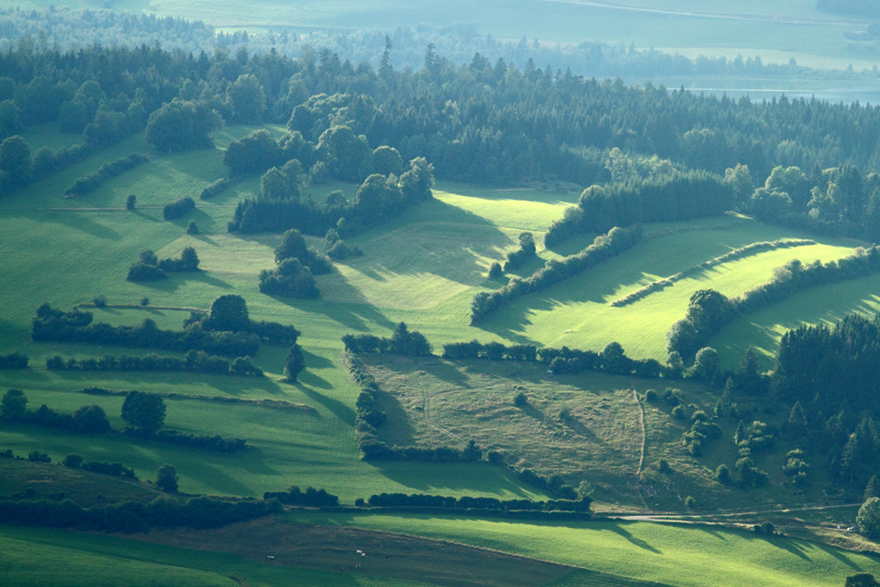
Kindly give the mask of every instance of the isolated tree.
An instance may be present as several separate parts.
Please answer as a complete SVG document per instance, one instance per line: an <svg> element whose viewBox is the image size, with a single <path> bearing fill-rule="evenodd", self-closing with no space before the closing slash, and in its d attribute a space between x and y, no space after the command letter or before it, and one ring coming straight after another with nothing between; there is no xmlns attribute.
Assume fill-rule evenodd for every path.
<svg viewBox="0 0 880 587"><path fill-rule="evenodd" d="M106 432L110 430L110 425L105 412L100 406L96 405L82 406L74 412L73 416L75 426L78 431L90 434L98 434Z"/></svg>
<svg viewBox="0 0 880 587"><path fill-rule="evenodd" d="M859 532L870 539L874 540L880 537L880 498L875 497L871 497L864 502L859 511L856 518L856 526Z"/></svg>
<svg viewBox="0 0 880 587"><path fill-rule="evenodd" d="M176 467L169 464L164 464L158 471L156 485L161 490L168 493L177 493L178 489L178 479Z"/></svg>
<svg viewBox="0 0 880 587"><path fill-rule="evenodd" d="M306 367L304 356L301 348L299 344L294 344L290 349L284 364L283 374L286 381L290 383L294 383L298 380L298 376Z"/></svg>
<svg viewBox="0 0 880 587"><path fill-rule="evenodd" d="M136 195L132 194L127 197L126 202L126 208L129 210L135 210L136 206Z"/></svg>
<svg viewBox="0 0 880 587"><path fill-rule="evenodd" d="M200 229L195 221L190 221L186 228L186 234L191 235L197 235L200 233Z"/></svg>
<svg viewBox="0 0 880 587"><path fill-rule="evenodd" d="M154 434L163 426L166 413L166 408L163 398L159 395L146 392L132 391L127 394L122 407L121 418L133 429L149 434Z"/></svg>
<svg viewBox="0 0 880 587"><path fill-rule="evenodd" d="M250 319L246 303L243 297L233 294L229 294L218 297L212 304L209 317L212 329L220 331L238 331L247 330L250 325Z"/></svg>
<svg viewBox="0 0 880 587"><path fill-rule="evenodd" d="M11 420L13 421L22 419L26 414L26 408L28 401L25 395L22 391L15 389L11 389L6 392L0 404L0 417L5 420Z"/></svg>
<svg viewBox="0 0 880 587"><path fill-rule="evenodd" d="M196 251L193 247L188 246L183 249L181 256L181 267L183 271L190 272L198 271L198 267L200 261Z"/></svg>

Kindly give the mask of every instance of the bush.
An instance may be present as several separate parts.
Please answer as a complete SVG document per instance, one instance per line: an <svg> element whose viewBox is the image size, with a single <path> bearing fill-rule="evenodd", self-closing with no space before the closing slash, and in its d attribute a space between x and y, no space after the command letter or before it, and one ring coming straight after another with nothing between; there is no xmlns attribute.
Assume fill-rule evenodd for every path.
<svg viewBox="0 0 880 587"><path fill-rule="evenodd" d="M197 235L201 232L195 221L190 221L186 228L186 234L191 235Z"/></svg>
<svg viewBox="0 0 880 587"><path fill-rule="evenodd" d="M234 182L227 178L221 178L207 186L200 194L199 199L203 200L207 200L216 196L228 188Z"/></svg>
<svg viewBox="0 0 880 587"><path fill-rule="evenodd" d="M136 197L133 193L127 197L126 202L126 206L127 210L135 210L136 206Z"/></svg>
<svg viewBox="0 0 880 587"><path fill-rule="evenodd" d="M95 172L79 179L69 188L64 193L65 197L71 197L77 195L83 195L95 190L108 180L125 172L139 165L149 161L147 158L139 154L132 154L130 155L104 164ZM134 209L135 202L130 195L126 206L130 210Z"/></svg>
<svg viewBox="0 0 880 587"><path fill-rule="evenodd" d="M195 208L195 204L192 198L188 197L185 197L177 201L167 205L163 209L163 218L166 220L173 220L181 218Z"/></svg>
<svg viewBox="0 0 880 587"><path fill-rule="evenodd" d="M528 400L524 392L519 392L514 398L513 402L516 407L522 407L528 404Z"/></svg>

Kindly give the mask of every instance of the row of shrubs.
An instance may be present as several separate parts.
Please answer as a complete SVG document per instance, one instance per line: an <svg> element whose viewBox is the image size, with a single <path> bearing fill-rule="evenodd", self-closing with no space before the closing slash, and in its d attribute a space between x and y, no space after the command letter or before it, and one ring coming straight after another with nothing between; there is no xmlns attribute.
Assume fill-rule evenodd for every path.
<svg viewBox="0 0 880 587"><path fill-rule="evenodd" d="M90 434L100 434L110 431L110 424L102 407L95 405L82 406L72 414L59 413L43 404L37 409L32 411L27 409L27 398L21 390L9 389L4 396L0 408L0 417L3 421L26 423L56 428L68 431Z"/></svg>
<svg viewBox="0 0 880 587"><path fill-rule="evenodd" d="M202 351L190 350L184 359L168 356L160 356L153 353L140 357L123 355L118 358L110 355L105 355L99 359L90 358L79 360L57 356L47 358L46 365L48 370L81 371L111 371L184 372L205 373L209 374L263 377L264 373L261 369L253 364L250 357L239 357L231 361L219 356L209 355Z"/></svg>
<svg viewBox="0 0 880 587"><path fill-rule="evenodd" d="M459 449L448 447L427 448L421 447L392 447L379 439L376 428L387 422L387 415L379 406L376 395L381 392L377 383L361 359L353 352L346 348L343 353L343 358L351 377L361 388L356 403L356 439L364 460L385 461L458 462L476 462L483 459L483 453L473 440L469 441L466 447ZM572 487L564 484L559 476L544 477L528 469L518 469L508 466L512 473L525 483L541 488L563 499L570 500L576 499L577 495ZM505 465L502 455L491 450L485 457L494 464Z"/></svg>
<svg viewBox="0 0 880 587"><path fill-rule="evenodd" d="M159 260L156 254L151 250L143 251L139 257L138 261L131 266L127 275L126 279L133 282L156 281L168 278L166 273L183 272L198 272L200 260L194 247L185 247L181 253L181 257L177 259L169 258Z"/></svg>
<svg viewBox="0 0 880 587"><path fill-rule="evenodd" d="M223 192L235 182L228 178L220 178L209 185L200 193L199 199L204 200L210 199Z"/></svg>
<svg viewBox="0 0 880 587"><path fill-rule="evenodd" d="M245 439L233 437L222 437L218 435L195 434L183 432L171 429L162 429L155 432L150 432L126 428L124 435L156 441L185 447L229 454L233 454L243 451L247 446Z"/></svg>
<svg viewBox="0 0 880 587"><path fill-rule="evenodd" d="M577 374L586 370L595 370L618 374L634 374L639 377L650 378L662 375L670 377L677 376L654 359L633 360L626 356L623 347L615 342L610 343L599 353L589 350L569 349L568 347L556 348L545 347L539 349L533 345L515 345L507 346L497 342L481 343L475 339L469 342L449 343L444 345L443 357L451 360L472 359L503 360L545 363L556 374Z"/></svg>
<svg viewBox="0 0 880 587"><path fill-rule="evenodd" d="M188 196L169 204L165 205L163 209L163 218L166 220L173 220L181 218L195 208L195 203L193 199Z"/></svg>
<svg viewBox="0 0 880 587"><path fill-rule="evenodd" d="M379 495L372 495L364 504L362 500L356 500L356 505L368 505L372 507L386 508L397 507L426 508L502 510L513 511L554 511L589 512L592 498L586 497L576 500L562 500L534 501L522 499L506 500L484 497L464 497L458 498L447 496L420 494L409 495L398 493L389 494L383 493Z"/></svg>
<svg viewBox="0 0 880 587"><path fill-rule="evenodd" d="M16 525L55 528L70 528L78 530L131 533L147 531L152 528L190 527L197 529L217 528L231 524L260 518L282 511L282 505L276 500L263 501L252 499L225 499L201 496L192 498L185 501L164 497L157 498L148 504L134 501L85 509L68 499L61 501L42 500L0 501L0 523Z"/></svg>
<svg viewBox="0 0 880 587"><path fill-rule="evenodd" d="M87 343L137 348L154 348L178 351L200 350L209 353L233 357L255 356L260 346L260 337L256 332L265 333L274 338L277 330L279 334L286 328L268 325L264 328L257 325L252 332L211 331L195 324L183 331L161 330L152 319L145 319L141 326L115 326L105 323L93 323L93 314L75 309L69 313L53 309L47 304L42 304L33 320L32 340L40 342L50 341Z"/></svg>
<svg viewBox="0 0 880 587"><path fill-rule="evenodd" d="M137 166L150 161L147 157L134 153L127 156L102 165L97 171L75 181L73 185L64 192L65 197L69 197L86 194L96 190L104 183L110 179L119 175Z"/></svg>
<svg viewBox="0 0 880 587"><path fill-rule="evenodd" d="M665 279L656 281L624 297L614 301L611 305L615 307L623 307L646 297L651 294L672 286L673 284L694 274L729 262L766 251L814 245L815 241L807 239L783 239L775 241L755 243L736 249L725 254L688 268Z"/></svg>
<svg viewBox="0 0 880 587"><path fill-rule="evenodd" d="M367 353L392 354L407 356L431 356L432 347L424 335L417 331L410 332L405 323L401 322L396 328L391 338L387 338L366 334L359 334L355 335L347 334L342 337L345 348L352 353L363 352Z"/></svg>
<svg viewBox="0 0 880 587"><path fill-rule="evenodd" d="M285 505L290 505L312 507L334 507L339 505L339 500L338 496L328 493L323 489L317 490L312 487L308 487L304 493L297 485L293 485L285 492L266 492L263 496L264 500L274 499Z"/></svg>
<svg viewBox="0 0 880 587"><path fill-rule="evenodd" d="M686 317L674 323L667 335L667 351L678 352L683 359L690 358L724 327L744 315L750 314L783 300L795 294L817 286L861 278L880 271L880 247L873 246L866 250L859 247L854 254L825 264L818 260L806 267L797 259L792 260L782 267L776 269L772 280L748 291L736 298L730 299L713 290L700 290L692 296Z"/></svg>
<svg viewBox="0 0 880 587"><path fill-rule="evenodd" d="M80 469L100 474L130 479L134 480L138 480L134 470L126 467L121 463L112 463L92 461L85 462L82 456L75 454L70 454L65 457L62 463L65 467L73 469Z"/></svg>
<svg viewBox="0 0 880 587"><path fill-rule="evenodd" d="M480 292L474 298L471 304L471 323L475 324L502 306L526 295L544 290L554 285L579 274L625 251L639 243L642 238L642 229L638 224L627 228L612 228L607 235L597 237L593 244L576 254L560 259L553 259L546 261L545 266L526 279L512 278L508 284L494 292Z"/></svg>
<svg viewBox="0 0 880 587"><path fill-rule="evenodd" d="M0 369L24 369L28 367L29 357L21 353L17 352L9 355L0 355Z"/></svg>

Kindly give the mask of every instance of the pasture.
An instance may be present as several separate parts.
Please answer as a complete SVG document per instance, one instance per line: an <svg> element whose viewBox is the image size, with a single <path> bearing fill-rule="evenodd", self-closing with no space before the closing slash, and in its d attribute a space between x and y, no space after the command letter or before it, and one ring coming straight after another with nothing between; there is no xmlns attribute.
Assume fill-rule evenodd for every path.
<svg viewBox="0 0 880 587"><path fill-rule="evenodd" d="M365 331L385 336L400 320L425 334L439 353L443 343L473 339L601 350L612 339L622 344L630 357L665 359L665 332L684 314L691 293L707 286L732 296L769 279L773 269L792 258L829 260L849 254L856 243L821 239L817 245L764 253L712 268L629 306L612 309L610 302L648 283L752 242L804 235L732 216L668 225L646 225L646 240L629 252L561 285L514 302L475 327L469 325L469 304L475 293L501 287L507 278L486 280L488 266L516 248L516 236L525 229L535 233L540 256L515 273L526 277L545 260L576 252L591 242L593 235L581 235L547 251L540 244L548 225L577 201L578 193L549 193L535 188L493 189L441 182L433 200L380 227L352 239L366 254L337 264L333 274L317 277L322 299L296 301L257 293L258 271L272 266L279 235L231 235L224 230L238 200L257 193L258 178L243 180L178 221L162 221L161 206L185 196L194 197L224 172L219 148L161 156L111 180L92 193L76 199L62 199L63 190L104 163L134 152L149 153L140 134L0 202L0 267L5 277L0 282L0 353L23 352L31 357L31 369L0 372L0 389L22 388L34 408L42 403L63 412L96 402L104 407L118 429L120 397L94 397L77 393L85 387L281 400L312 406L315 412L284 412L246 404L233 407L198 400L168 399L168 425L190 432L244 437L253 445L249 457L209 455L165 445L133 444L122 438L97 439L27 426L3 427L0 444L22 454L39 449L57 461L73 451L89 459L122 462L147 479L166 461L178 466L183 491L255 496L293 484L324 487L347 501L374 493L401 491L508 497L538 495L490 465L367 464L360 461L354 438L354 401L358 391L340 364L341 335ZM30 319L41 301L66 310L104 294L109 307L91 308L97 321L136 325L149 316L162 328L180 329L190 307L207 309L215 298L230 292L245 297L252 317L296 325L309 367L295 386L279 382L286 348L266 344L254 360L269 375L262 379L170 373L94 373L46 371L45 358L56 355L81 358L150 352L97 346L30 342ZM786 302L789 314L768 311L759 328L744 320L721 334L719 348L725 365L735 365L745 348L754 345L772 353L766 329L780 329L792 315L804 322L826 319L826 309L807 294L808 303ZM186 245L196 248L204 271L147 284L125 282L126 270L142 250L152 249L161 257L177 256ZM833 296L835 303L870 304L870 287L840 285L849 297ZM335 183L305 188L317 199L340 187L348 198L355 197L356 186ZM220 147L254 129L230 125L216 139ZM199 223L201 234L189 237L183 229L190 219ZM124 209L128 194L138 197L135 211ZM309 242L320 249L324 241L310 237ZM136 307L144 296L150 300L147 307Z"/></svg>
<svg viewBox="0 0 880 587"><path fill-rule="evenodd" d="M296 514L295 519L317 524L351 526L457 542L570 565L628 580L647 581L675 587L734 586L746 585L838 587L846 576L858 572L880 573L880 564L873 558L806 541L780 537L766 538L750 532L711 527L615 521L596 521L576 523L554 523L475 520L432 515ZM592 585L587 575L584 585Z"/></svg>

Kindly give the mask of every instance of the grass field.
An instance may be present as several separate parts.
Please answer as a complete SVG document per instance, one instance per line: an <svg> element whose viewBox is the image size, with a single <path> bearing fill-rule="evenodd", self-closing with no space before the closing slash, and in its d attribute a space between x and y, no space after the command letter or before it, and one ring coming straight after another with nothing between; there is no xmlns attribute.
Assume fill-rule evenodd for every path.
<svg viewBox="0 0 880 587"><path fill-rule="evenodd" d="M846 576L861 571L880 574L880 564L873 558L805 541L777 537L768 539L751 533L717 528L628 522L538 523L459 519L443 516L332 514L296 514L295 519L320 524L352 526L453 541L571 565L611 575L684 587L760 585L770 587L797 586L838 587Z"/></svg>
<svg viewBox="0 0 880 587"><path fill-rule="evenodd" d="M243 579L253 587L319 586L328 585L358 586L387 585L406 587L424 584L419 582L306 569L267 563L262 555L263 562L223 552L207 552L146 543L116 536L94 535L37 529L13 528L0 525L0 564L6 584L18 587L77 587L91 585L122 585L134 587L235 587Z"/></svg>
<svg viewBox="0 0 880 587"><path fill-rule="evenodd" d="M489 265L514 249L518 232L531 229L540 243L543 232L579 195L524 189L497 190L441 183L433 200L384 226L353 239L366 254L337 265L338 271L318 278L322 300L292 300L259 295L255 283L260 269L272 267L278 235L233 236L224 230L238 199L257 193L257 178L244 180L176 222L161 221L161 206L186 195L194 196L223 173L220 148L159 157L110 181L88 196L66 201L60 195L77 178L131 152L150 152L139 134L55 176L0 201L0 299L0 353L23 351L31 357L31 370L0 372L0 388L24 389L34 408L42 403L65 412L90 403L103 404L117 429L120 398L85 396L76 392L86 387L281 399L313 406L317 412L280 412L253 406L228 407L197 401L169 400L168 424L185 430L245 437L253 447L250 458L208 455L167 446L141 446L122 439L99 440L30 427L5 427L0 434L0 445L24 454L40 448L57 460L74 451L90 459L121 461L147 479L166 461L178 465L184 491L255 495L292 484L322 486L348 500L384 491L425 491L456 494L535 495L495 468L485 466L367 465L359 460L353 434L355 387L340 364L341 335L350 332L387 333L400 320L425 333L438 351L444 342L474 339L598 349L615 339L633 356L665 359L664 334L684 313L689 296L697 289L710 286L731 296L769 279L773 268L792 258L829 260L848 254L856 243L824 240L816 246L766 253L718 267L625 308L610 308L610 302L642 285L751 242L805 236L738 217L726 217L682 224L647 226L645 243L569 282L515 302L476 327L468 326L470 300L477 291L498 288L504 281L484 278ZM176 374L47 372L44 358L58 354L80 358L149 352L64 343L37 344L30 341L30 318L42 300L64 310L103 294L111 304L136 304L145 295L153 306L208 308L216 296L234 292L246 298L252 317L293 324L302 331L308 369L297 386L279 383L285 349L266 344L254 361L270 375L261 379ZM186 246L195 246L205 271L152 284L126 283L124 274L140 252L151 248L162 257L176 256ZM146 307L95 309L96 321L135 325L148 316L164 328L179 328L188 312ZM747 345L773 350L765 332L786 325L772 312L759 327L735 324L741 331L719 346L726 364L734 364ZM539 249L539 258L517 272L524 277L541 266L541 260L577 252L593 239L587 234L552 250ZM792 303L791 316L807 322L826 318L824 307ZM352 199L355 186L329 184L305 189L317 199L340 187ZM254 127L226 127L216 140L220 147ZM852 305L871 304L870 284L846 297ZM187 221L195 219L203 232L196 237L183 234ZM125 211L125 198L135 193L139 208Z"/></svg>

